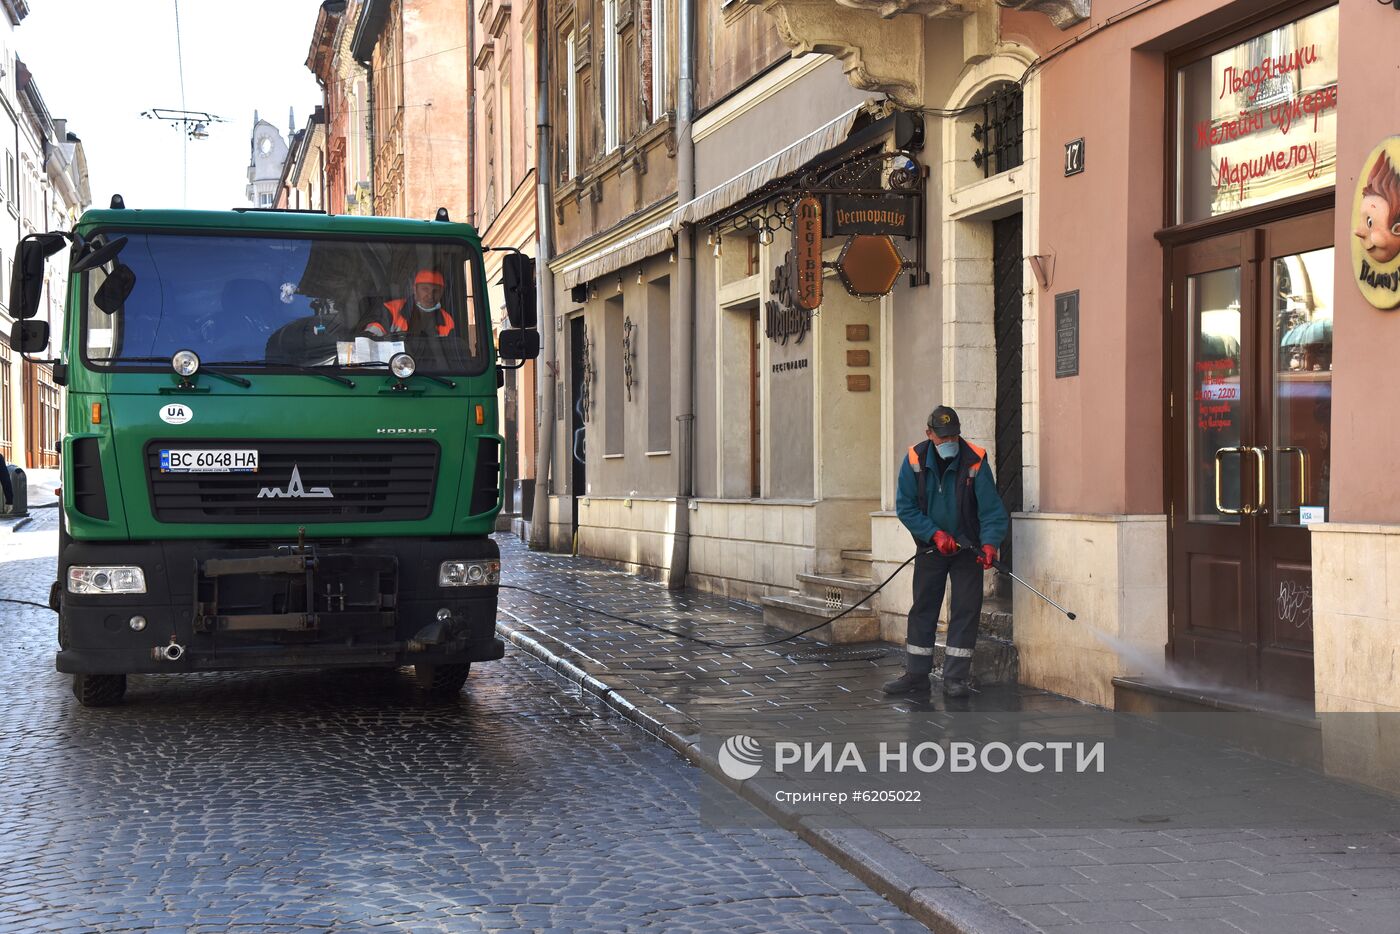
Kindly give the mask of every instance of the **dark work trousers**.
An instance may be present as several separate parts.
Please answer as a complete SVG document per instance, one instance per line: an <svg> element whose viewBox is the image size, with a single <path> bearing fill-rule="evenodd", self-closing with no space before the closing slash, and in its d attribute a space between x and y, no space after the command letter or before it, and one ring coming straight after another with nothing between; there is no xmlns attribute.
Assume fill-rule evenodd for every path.
<svg viewBox="0 0 1400 934"><path fill-rule="evenodd" d="M4 504L12 504L14 501L14 494L9 469L4 457L0 454L0 489L3 489Z"/></svg>
<svg viewBox="0 0 1400 934"><path fill-rule="evenodd" d="M945 679L968 679L971 669L971 661L977 636L983 599L983 573L973 551L965 549L952 556L920 552L914 563L913 602L908 618L906 670L917 675L931 672L938 617L949 578L952 582L951 607L943 675Z"/></svg>

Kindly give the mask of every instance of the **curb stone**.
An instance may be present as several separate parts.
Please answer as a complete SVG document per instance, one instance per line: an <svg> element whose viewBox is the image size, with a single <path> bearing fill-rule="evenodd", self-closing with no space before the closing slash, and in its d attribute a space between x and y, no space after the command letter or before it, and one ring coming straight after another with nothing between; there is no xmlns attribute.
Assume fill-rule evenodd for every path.
<svg viewBox="0 0 1400 934"><path fill-rule="evenodd" d="M1036 930L1005 910L985 900L883 838L879 833L861 828L828 828L775 801L767 781L735 782L723 774L716 758L701 748L695 722L676 709L662 706L660 715L644 708L646 697L634 691L612 689L599 676L610 672L555 638L530 629L528 623L498 618L497 632L516 647L540 661L667 746L832 861L937 934L1025 934Z"/></svg>

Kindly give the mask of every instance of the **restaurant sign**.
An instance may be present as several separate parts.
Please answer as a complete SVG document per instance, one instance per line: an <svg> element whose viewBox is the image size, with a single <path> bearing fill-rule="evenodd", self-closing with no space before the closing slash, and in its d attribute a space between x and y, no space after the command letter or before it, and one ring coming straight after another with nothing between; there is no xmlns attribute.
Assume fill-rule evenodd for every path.
<svg viewBox="0 0 1400 934"><path fill-rule="evenodd" d="M878 197L856 196L832 194L826 197L824 236L833 237L855 235L881 235L914 238L917 200L914 196L901 194Z"/></svg>
<svg viewBox="0 0 1400 934"><path fill-rule="evenodd" d="M793 250L789 255L793 276L793 305L808 312L816 310L822 304L823 272L822 249L822 208L819 200L810 194L801 198L796 205L793 238Z"/></svg>

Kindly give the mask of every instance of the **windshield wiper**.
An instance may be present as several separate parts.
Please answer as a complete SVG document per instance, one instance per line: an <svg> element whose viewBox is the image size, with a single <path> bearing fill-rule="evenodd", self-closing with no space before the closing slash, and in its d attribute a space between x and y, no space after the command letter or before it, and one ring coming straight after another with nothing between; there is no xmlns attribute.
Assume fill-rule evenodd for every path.
<svg viewBox="0 0 1400 934"><path fill-rule="evenodd" d="M349 378L330 372L325 372L317 367L262 361L249 360L247 361L217 361L215 365L230 366L279 367L289 369L302 374L317 376L331 380L351 388L355 387L355 382Z"/></svg>
<svg viewBox="0 0 1400 934"><path fill-rule="evenodd" d="M206 373L211 376L217 377L245 388L251 387L252 383L244 377L210 369L202 363L198 373ZM114 363L130 362L143 363L170 363L170 357L116 357L107 359ZM215 364L219 365L230 365L228 364Z"/></svg>
<svg viewBox="0 0 1400 934"><path fill-rule="evenodd" d="M448 388L456 388L457 384L455 381L442 377L431 374L420 372L416 372L406 379L421 377L435 382ZM388 363L382 362L367 362L363 363L356 363L343 365L347 368L359 368L388 367Z"/></svg>

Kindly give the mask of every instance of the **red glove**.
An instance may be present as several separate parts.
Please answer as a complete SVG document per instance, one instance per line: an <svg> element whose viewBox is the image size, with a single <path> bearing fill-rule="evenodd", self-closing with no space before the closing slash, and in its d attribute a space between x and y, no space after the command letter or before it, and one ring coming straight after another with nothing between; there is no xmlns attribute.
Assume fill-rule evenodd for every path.
<svg viewBox="0 0 1400 934"><path fill-rule="evenodd" d="M940 554L947 556L955 554L958 550L958 546L956 540L949 534L941 530L937 530L932 541L934 546Z"/></svg>
<svg viewBox="0 0 1400 934"><path fill-rule="evenodd" d="M984 570L989 570L993 568L997 555L997 551L996 547L989 544L983 544L980 555L978 555L977 560Z"/></svg>

